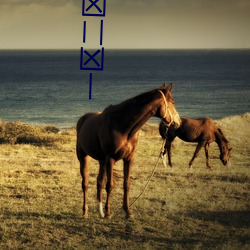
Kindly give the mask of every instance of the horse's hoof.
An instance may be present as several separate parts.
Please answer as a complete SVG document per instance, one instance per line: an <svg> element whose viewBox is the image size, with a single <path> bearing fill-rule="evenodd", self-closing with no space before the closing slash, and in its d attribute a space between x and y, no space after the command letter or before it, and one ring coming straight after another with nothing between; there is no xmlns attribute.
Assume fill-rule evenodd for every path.
<svg viewBox="0 0 250 250"><path fill-rule="evenodd" d="M105 217L107 219L111 219L111 215L110 214L106 214Z"/></svg>
<svg viewBox="0 0 250 250"><path fill-rule="evenodd" d="M98 208L100 217L103 218L105 217L105 215L103 211L103 208L102 203L98 203Z"/></svg>
<svg viewBox="0 0 250 250"><path fill-rule="evenodd" d="M126 215L126 220L132 222L136 219L135 218L134 216L127 217Z"/></svg>
<svg viewBox="0 0 250 250"><path fill-rule="evenodd" d="M163 159L163 163L164 167L168 168L167 167L167 163L166 156L165 154L162 158Z"/></svg>
<svg viewBox="0 0 250 250"><path fill-rule="evenodd" d="M128 220L134 220L134 215L131 213L128 214L127 213L125 218Z"/></svg>
<svg viewBox="0 0 250 250"><path fill-rule="evenodd" d="M88 214L83 214L83 218L86 219L90 218L89 217Z"/></svg>

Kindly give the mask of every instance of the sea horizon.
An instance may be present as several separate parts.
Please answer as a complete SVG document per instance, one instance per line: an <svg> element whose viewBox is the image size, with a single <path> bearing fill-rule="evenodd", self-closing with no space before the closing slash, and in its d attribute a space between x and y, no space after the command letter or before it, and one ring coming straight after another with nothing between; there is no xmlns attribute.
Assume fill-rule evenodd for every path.
<svg viewBox="0 0 250 250"><path fill-rule="evenodd" d="M7 121L18 120L24 122L36 124L52 124L64 128L75 124L80 116L88 112L103 111L109 104L117 104L136 95L158 87L165 82L174 82L173 93L176 108L181 116L195 118L207 116L217 119L233 115L241 115L250 111L250 49L105 49L104 56L104 70L99 72L84 70L80 70L80 47L79 50L67 50L0 50L0 78L0 120ZM91 101L89 99L89 76L91 72L93 76ZM158 121L153 119L151 122Z"/></svg>
<svg viewBox="0 0 250 250"><path fill-rule="evenodd" d="M105 48L104 46L105 51L179 51L214 51L250 51L250 48L243 48L245 47L239 48L191 48ZM0 51L80 51L80 47L78 48L0 48ZM98 47L92 47L88 48L87 46L82 46L87 48L91 50L95 50L100 48Z"/></svg>

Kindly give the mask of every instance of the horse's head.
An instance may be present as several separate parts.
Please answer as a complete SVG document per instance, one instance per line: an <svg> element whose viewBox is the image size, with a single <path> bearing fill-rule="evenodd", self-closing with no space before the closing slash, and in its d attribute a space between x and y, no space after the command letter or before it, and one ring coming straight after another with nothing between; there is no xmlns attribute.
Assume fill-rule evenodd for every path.
<svg viewBox="0 0 250 250"><path fill-rule="evenodd" d="M220 155L220 160L222 161L223 165L227 165L229 161L230 155L230 151L231 153L232 148L230 148L226 151L225 151L221 154Z"/></svg>
<svg viewBox="0 0 250 250"><path fill-rule="evenodd" d="M230 155L232 148L228 148L228 144L227 142L225 147L224 145L224 148L221 153L220 156L220 160L222 161L223 165L227 165L229 161Z"/></svg>
<svg viewBox="0 0 250 250"><path fill-rule="evenodd" d="M220 160L222 161L223 165L227 165L227 164L229 161L230 155L232 148L229 148L229 142L224 135L221 129L219 128L218 127L218 132L216 133L215 134L217 138L217 142L219 146L220 150Z"/></svg>
<svg viewBox="0 0 250 250"><path fill-rule="evenodd" d="M167 127L171 126L169 125L174 125L175 129L179 127L181 123L181 119L178 113L175 108L174 103L174 101L172 97L171 92L173 86L172 82L168 87L166 86L168 85L164 84L157 90L161 95L161 100L162 98L161 104L157 111L157 116L160 117Z"/></svg>

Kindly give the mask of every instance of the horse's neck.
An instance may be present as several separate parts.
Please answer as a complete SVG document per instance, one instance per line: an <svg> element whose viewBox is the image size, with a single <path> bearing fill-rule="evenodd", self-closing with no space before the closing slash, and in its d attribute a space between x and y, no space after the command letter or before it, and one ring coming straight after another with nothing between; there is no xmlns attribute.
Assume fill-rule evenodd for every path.
<svg viewBox="0 0 250 250"><path fill-rule="evenodd" d="M148 112L145 112L147 113L143 115L138 119L134 120L134 122L133 122L128 130L129 133L128 136L131 137L136 134L136 133L149 119L153 116L154 116L155 111L150 109L149 108Z"/></svg>
<svg viewBox="0 0 250 250"><path fill-rule="evenodd" d="M227 140L223 134L218 131L215 131L216 142L218 145L221 153L225 153L225 151L226 151L228 147L227 144Z"/></svg>
<svg viewBox="0 0 250 250"><path fill-rule="evenodd" d="M119 128L120 132L127 133L129 137L134 135L152 116L154 116L160 103L154 96L154 95L147 93L148 94L141 95L137 97L133 98L122 103L117 105L116 106L111 112L114 114L112 115L113 119L116 119L119 124Z"/></svg>

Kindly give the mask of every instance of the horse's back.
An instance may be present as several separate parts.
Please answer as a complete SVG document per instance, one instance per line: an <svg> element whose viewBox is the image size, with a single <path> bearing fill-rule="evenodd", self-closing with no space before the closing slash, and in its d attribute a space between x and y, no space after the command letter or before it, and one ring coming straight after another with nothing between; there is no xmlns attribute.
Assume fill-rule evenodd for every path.
<svg viewBox="0 0 250 250"><path fill-rule="evenodd" d="M182 122L182 126L185 127L183 126L191 127L196 128L194 127L207 128L211 128L215 126L214 121L209 117L193 119L191 118L182 118L184 117L181 118Z"/></svg>
<svg viewBox="0 0 250 250"><path fill-rule="evenodd" d="M214 134L214 133L218 128L214 122L210 117L206 117L203 122L204 130L208 131L210 133Z"/></svg>
<svg viewBox="0 0 250 250"><path fill-rule="evenodd" d="M214 139L214 131L216 127L212 119L208 117L195 119L187 118L182 118L184 117L181 118L182 122L181 127L178 129L177 134L182 140L189 142L198 142L202 140L213 141Z"/></svg>

